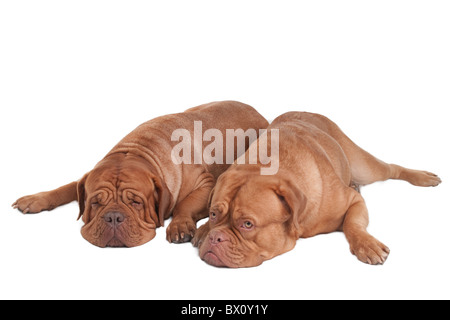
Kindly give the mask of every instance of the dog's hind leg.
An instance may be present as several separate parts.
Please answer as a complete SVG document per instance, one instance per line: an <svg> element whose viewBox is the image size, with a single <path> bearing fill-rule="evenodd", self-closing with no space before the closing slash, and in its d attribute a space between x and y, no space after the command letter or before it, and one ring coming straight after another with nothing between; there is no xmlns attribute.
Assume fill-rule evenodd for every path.
<svg viewBox="0 0 450 320"><path fill-rule="evenodd" d="M388 164L376 158L355 144L351 139L346 136L336 124L324 116L305 112L300 114L300 120L307 122L315 126L325 132L337 141L342 148L348 159L350 164L352 176L352 184L357 185L366 185L378 181L384 181L390 179L397 179L407 181L414 185L426 187L439 185L442 181L437 175L426 171L408 169L394 164Z"/></svg>
<svg viewBox="0 0 450 320"><path fill-rule="evenodd" d="M388 164L378 159L359 147L343 134L339 138L339 142L349 160L352 174L352 180L354 184L361 185L365 185L373 183L377 181L384 181L390 179L404 180L416 186L428 187L432 186L436 186L441 183L441 179L435 174L425 171L409 169L395 164Z"/></svg>

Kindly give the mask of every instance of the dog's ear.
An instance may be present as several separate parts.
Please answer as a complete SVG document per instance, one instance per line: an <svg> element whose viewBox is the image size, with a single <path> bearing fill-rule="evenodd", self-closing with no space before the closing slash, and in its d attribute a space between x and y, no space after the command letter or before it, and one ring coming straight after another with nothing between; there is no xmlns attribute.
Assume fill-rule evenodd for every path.
<svg viewBox="0 0 450 320"><path fill-rule="evenodd" d="M152 176L152 181L155 187L155 192L157 196L157 199L155 199L155 204L157 204L158 212L158 221L157 222L159 226L164 226L164 222L165 218L169 213L170 207L172 203L172 196L169 190L163 180L156 176Z"/></svg>
<svg viewBox="0 0 450 320"><path fill-rule="evenodd" d="M208 210L211 206L211 202L214 194L215 188L214 186L210 192L208 200L207 208Z"/></svg>
<svg viewBox="0 0 450 320"><path fill-rule="evenodd" d="M246 181L247 172L240 172L238 165L233 167L229 169L219 176L216 185L211 192L209 196L208 203L208 210L210 210L212 205L216 206L217 204L219 211L223 214L227 214L231 202L234 198L239 189Z"/></svg>
<svg viewBox="0 0 450 320"><path fill-rule="evenodd" d="M81 180L78 181L77 188L77 198L79 205L79 214L77 220L79 220L83 215L85 211L86 205L86 199L85 184L90 172L84 175Z"/></svg>
<svg viewBox="0 0 450 320"><path fill-rule="evenodd" d="M280 176L279 179L275 185L274 190L281 202L285 207L291 216L288 220L297 232L301 231L300 230L300 217L306 207L307 202L307 198L304 194L290 177L286 176Z"/></svg>

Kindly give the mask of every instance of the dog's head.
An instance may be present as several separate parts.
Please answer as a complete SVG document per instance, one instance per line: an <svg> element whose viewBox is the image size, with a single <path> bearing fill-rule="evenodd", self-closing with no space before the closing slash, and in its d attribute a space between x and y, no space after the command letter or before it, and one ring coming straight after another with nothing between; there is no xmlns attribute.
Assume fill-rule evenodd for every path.
<svg viewBox="0 0 450 320"><path fill-rule="evenodd" d="M82 236L91 243L100 247L132 247L141 245L153 239L156 234L155 229L164 223L164 215L170 206L171 196L163 181L149 170L148 164L139 157L125 154L114 154L105 158L90 172L81 179L78 184L78 200L80 208L80 216L85 224L81 230Z"/></svg>
<svg viewBox="0 0 450 320"><path fill-rule="evenodd" d="M216 266L237 268L257 266L263 262L292 249L295 245L299 232L299 216L306 207L306 198L290 177L281 173L274 176L260 176L258 168L252 169L247 166L241 169L237 167L228 171L219 178L210 200L209 232L201 238L199 247L200 257L209 264Z"/></svg>

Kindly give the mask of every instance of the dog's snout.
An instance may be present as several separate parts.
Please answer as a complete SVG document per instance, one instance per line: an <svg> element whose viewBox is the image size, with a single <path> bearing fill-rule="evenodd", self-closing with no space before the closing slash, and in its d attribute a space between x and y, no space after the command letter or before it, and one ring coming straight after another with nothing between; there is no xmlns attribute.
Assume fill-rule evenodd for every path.
<svg viewBox="0 0 450 320"><path fill-rule="evenodd" d="M113 227L117 227L118 226L125 220L125 216L122 213L118 212L109 212L105 214L103 218L107 223Z"/></svg>
<svg viewBox="0 0 450 320"><path fill-rule="evenodd" d="M223 242L228 241L230 240L228 236L224 233L220 231L218 231L212 230L209 235L209 239L211 244L219 244Z"/></svg>

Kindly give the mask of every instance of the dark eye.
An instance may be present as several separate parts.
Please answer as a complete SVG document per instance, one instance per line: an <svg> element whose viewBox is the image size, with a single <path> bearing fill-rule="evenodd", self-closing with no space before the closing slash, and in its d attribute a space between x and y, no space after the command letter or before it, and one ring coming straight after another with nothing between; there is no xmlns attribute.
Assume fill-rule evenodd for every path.
<svg viewBox="0 0 450 320"><path fill-rule="evenodd" d="M210 218L211 220L215 220L217 216L216 213L212 212L210 214Z"/></svg>
<svg viewBox="0 0 450 320"><path fill-rule="evenodd" d="M132 200L132 203L131 203L133 207L135 207L137 209L141 209L142 207L142 203L140 201L136 200Z"/></svg>
<svg viewBox="0 0 450 320"><path fill-rule="evenodd" d="M243 225L244 228L247 229L251 229L253 227L253 223L249 221L245 221Z"/></svg>
<svg viewBox="0 0 450 320"><path fill-rule="evenodd" d="M99 206L99 202L98 201L95 201L91 202L91 207L94 208L95 208Z"/></svg>

